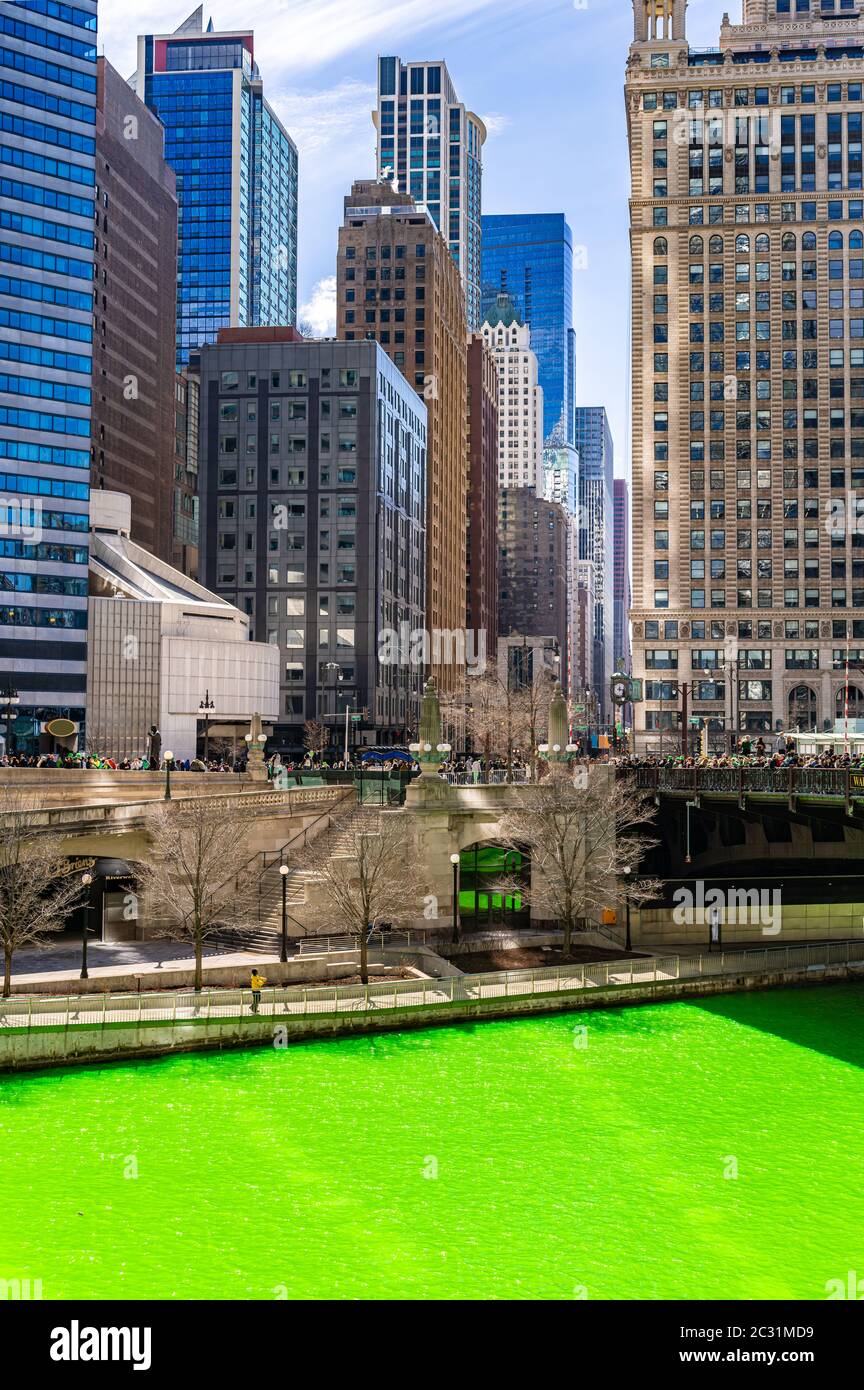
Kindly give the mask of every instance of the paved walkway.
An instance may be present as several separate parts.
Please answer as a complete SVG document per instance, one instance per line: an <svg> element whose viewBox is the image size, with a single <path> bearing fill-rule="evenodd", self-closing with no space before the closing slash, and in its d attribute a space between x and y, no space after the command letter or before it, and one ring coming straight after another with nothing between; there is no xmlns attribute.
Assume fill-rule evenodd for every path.
<svg viewBox="0 0 864 1390"><path fill-rule="evenodd" d="M258 1014L275 1019L316 1014L386 1011L395 1008L517 995L539 994L631 983L629 962L622 962L622 969L605 975L605 961L591 979L592 966L574 966L572 972L563 970L549 978L513 986L502 977L494 982L466 976L418 980L415 987L403 980L395 988L382 983L364 986L294 986L264 991ZM76 1026L164 1022L171 1024L252 1016L252 998L249 990L205 990L197 997L190 991L179 991L173 996L143 993L108 1008L110 995L93 995L71 1006L46 996L0 1002L0 1029ZM656 972L657 980L675 980L674 970Z"/></svg>
<svg viewBox="0 0 864 1390"><path fill-rule="evenodd" d="M89 942L88 947L88 972L91 978L144 974L157 974L164 969L194 969L194 960L187 943L161 939L152 941L104 942ZM79 980L81 964L81 941L64 938L61 942L41 950L27 950L16 954L13 960L13 988L19 992L29 983L47 980ZM259 953L235 952L215 946L207 946L204 950L205 966L244 966L279 958Z"/></svg>

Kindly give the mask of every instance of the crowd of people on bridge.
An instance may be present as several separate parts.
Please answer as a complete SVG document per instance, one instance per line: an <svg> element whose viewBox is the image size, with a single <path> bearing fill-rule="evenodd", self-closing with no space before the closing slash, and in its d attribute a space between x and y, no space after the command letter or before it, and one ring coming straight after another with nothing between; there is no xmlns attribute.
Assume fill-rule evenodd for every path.
<svg viewBox="0 0 864 1390"><path fill-rule="evenodd" d="M681 752L654 752L641 755L628 755L617 759L617 765L622 768L709 769L765 768L774 770L792 768L825 768L829 769L864 768L864 754L851 751L842 744L816 753L803 753L798 751L794 740L782 734L778 736L771 749L761 737L754 741L744 737L733 753L685 754Z"/></svg>
<svg viewBox="0 0 864 1390"><path fill-rule="evenodd" d="M0 757L0 767L41 768L68 770L152 771L164 769L166 762L151 760L144 756L117 760L89 753L63 750L57 752L26 755L14 753ZM230 772L241 769L224 760L187 759L171 761L172 771Z"/></svg>

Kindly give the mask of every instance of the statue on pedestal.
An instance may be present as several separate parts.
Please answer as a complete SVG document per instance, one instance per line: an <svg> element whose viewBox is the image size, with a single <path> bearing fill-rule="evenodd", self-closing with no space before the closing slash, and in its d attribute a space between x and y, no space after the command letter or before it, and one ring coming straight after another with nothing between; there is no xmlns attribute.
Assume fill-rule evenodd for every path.
<svg viewBox="0 0 864 1390"><path fill-rule="evenodd" d="M436 774L438 767L446 755L437 750L442 741L440 707L435 679L430 677L426 683L422 700L418 743L416 754L421 766L421 775L428 776Z"/></svg>
<svg viewBox="0 0 864 1390"><path fill-rule="evenodd" d="M155 723L149 730L147 741L147 758L150 770L159 770L161 763L161 753L162 743L161 734Z"/></svg>
<svg viewBox="0 0 864 1390"><path fill-rule="evenodd" d="M262 722L260 713L254 711L250 724L250 735L247 739L248 754L247 769L251 777L257 780L267 780L267 771L264 756L264 747L267 739L263 736Z"/></svg>

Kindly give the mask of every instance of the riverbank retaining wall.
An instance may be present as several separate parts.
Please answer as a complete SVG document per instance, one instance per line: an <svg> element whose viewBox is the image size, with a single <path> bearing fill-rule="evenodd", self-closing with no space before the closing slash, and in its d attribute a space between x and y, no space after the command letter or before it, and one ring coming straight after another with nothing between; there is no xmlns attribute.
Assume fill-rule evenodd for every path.
<svg viewBox="0 0 864 1390"><path fill-rule="evenodd" d="M774 969L734 975L640 983L530 995L439 1002L404 1006L301 1015L253 1015L251 1011L235 1017L166 1022L114 1023L0 1030L0 1070L20 1070L171 1055L175 1053L259 1045L283 1049L295 1042L502 1019L566 1011L577 1012L704 997L760 989L857 981L864 984L864 966L852 963L796 970Z"/></svg>

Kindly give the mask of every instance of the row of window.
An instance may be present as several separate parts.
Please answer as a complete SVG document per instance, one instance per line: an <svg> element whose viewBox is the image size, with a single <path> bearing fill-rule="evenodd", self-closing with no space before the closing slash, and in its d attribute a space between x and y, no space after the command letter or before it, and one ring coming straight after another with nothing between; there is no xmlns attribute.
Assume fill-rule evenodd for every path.
<svg viewBox="0 0 864 1390"><path fill-rule="evenodd" d="M74 120L91 125L95 125L95 106L85 105L60 96L55 93L32 88L23 84L0 78L0 98L17 106L25 106L67 119ZM0 66L9 66L4 60L0 53ZM93 138L81 136L81 140ZM73 144L70 148L79 148Z"/></svg>
<svg viewBox="0 0 864 1390"><path fill-rule="evenodd" d="M35 627L61 629L87 629L87 608L74 610L53 608L10 606L0 606L0 626L15 627Z"/></svg>
<svg viewBox="0 0 864 1390"><path fill-rule="evenodd" d="M305 398L293 399L289 398L286 402L286 413L284 418L290 421L307 421L308 402ZM356 397L338 399L336 413L341 420L356 420L358 412L358 403ZM219 411L220 422L230 423L238 420L240 408L239 402L220 402ZM330 397L324 397L319 402L319 420L330 420L334 402ZM258 417L258 399L246 402L245 417L248 422L256 421ZM279 422L282 418L282 401L271 401L269 418L271 422Z"/></svg>
<svg viewBox="0 0 864 1390"><path fill-rule="evenodd" d="M829 484L832 491L846 488L847 479L853 490L864 489L864 468L852 467L848 470L844 467L832 467L829 471ZM805 490L814 490L819 488L819 472L816 468L803 470L784 468L782 481L784 490L796 489L803 485ZM689 469L689 483L691 494L706 491L706 469ZM726 486L726 469L709 469L708 474L709 490L724 491ZM737 469L736 474L736 488L748 491L753 487L751 469ZM669 473L667 469L654 471L654 492L669 491ZM756 488L767 489L771 486L771 469L756 469ZM784 503L784 516L798 516L798 498L785 498ZM804 515L818 515L818 499L804 499ZM757 499L757 515L770 516L771 499ZM711 500L711 518L723 516L724 512L714 508L726 506ZM749 501L738 500L737 507L750 506ZM655 515L668 516L668 502L665 511L655 511ZM702 507L704 512L704 502L690 504Z"/></svg>
<svg viewBox="0 0 864 1390"><path fill-rule="evenodd" d="M292 370L284 374L279 371L272 371L270 375L270 389L298 389L307 387L307 372L298 370ZM240 371L223 371L220 378L222 391L240 391ZM360 372L353 369L338 369L338 386L343 387L355 387L359 385ZM259 390L259 375L255 372L247 372L245 391ZM320 372L321 387L325 390L330 389L331 368L323 367ZM283 374L286 379L283 385L282 379Z"/></svg>
<svg viewBox="0 0 864 1390"><path fill-rule="evenodd" d="M766 408L757 410L741 409L734 412L734 428L738 431L750 431L755 425L756 431L770 431L772 427L772 412ZM821 422L823 426L827 423L831 429L846 429L847 413L841 406L822 413ZM800 419L803 430L816 430L820 424L820 416L816 407L800 410ZM727 426L726 412L718 409L707 412L710 431L724 431ZM787 430L797 430L799 421L799 412L795 407L782 410L782 429ZM705 411L690 411L689 416L689 428L692 433L705 432ZM655 411L653 419L653 429L659 433L668 432L669 416L666 411ZM848 422L852 430L864 430L864 410L852 409L848 415ZM733 412L729 411L728 427L733 428Z"/></svg>
<svg viewBox="0 0 864 1390"><path fill-rule="evenodd" d="M736 603L729 604L725 590L710 590L710 599L706 601L706 590L700 587L691 589L688 606L695 609L725 609L732 606L742 609L753 608L753 591L750 587L736 589ZM783 589L782 607L792 609L807 608L820 609L826 605L818 588L804 588L802 604L801 590L795 586ZM831 590L830 603L831 608L864 608L864 588L852 589L850 603L847 589L838 587ZM757 593L756 608L770 609L775 607L774 592L770 589L759 589ZM669 590L664 588L654 590L654 609L670 608Z"/></svg>
<svg viewBox="0 0 864 1390"><path fill-rule="evenodd" d="M92 232L39 218L13 212L7 209L0 209L0 229L16 232L79 247L83 249L92 249L94 245L94 236Z"/></svg>
<svg viewBox="0 0 864 1390"><path fill-rule="evenodd" d="M28 344L0 340L0 361L11 361L49 368L61 371L81 373L90 376L92 369L92 359L88 356L59 352L50 349L34 347Z"/></svg>
<svg viewBox="0 0 864 1390"><path fill-rule="evenodd" d="M218 474L218 485L220 489L238 487L238 471L236 467L220 466ZM305 487L306 468L289 467L287 471L286 486ZM352 467L340 467L336 472L336 484L341 485L354 485L357 479L357 469ZM244 486L248 488L256 488L256 465L247 465L244 474ZM320 469L318 475L319 487L327 487L331 485L331 475L330 468ZM277 467L270 470L270 486L282 486L282 471Z"/></svg>
<svg viewBox="0 0 864 1390"><path fill-rule="evenodd" d="M16 50L0 46L0 66L9 68L40 79L49 81L81 91L96 94L96 78L86 73L34 57ZM95 121L95 111L91 111L87 116L78 118ZM94 63L96 55L95 48L91 46Z"/></svg>
<svg viewBox="0 0 864 1390"><path fill-rule="evenodd" d="M88 597L88 578L70 578L54 574L40 574L9 572L0 571L0 594L7 591L82 597Z"/></svg>
<svg viewBox="0 0 864 1390"><path fill-rule="evenodd" d="M830 197L826 205L828 221L860 221L864 216L864 199L843 200ZM798 203L784 202L780 204L780 222L815 222L817 218L817 201L805 200ZM735 204L733 220L737 223L767 223L771 221L771 203L756 203L755 207L750 204ZM702 225L707 221L711 225L724 223L726 203L708 205L708 216L706 220L704 207L692 204L688 209L688 221L690 225ZM659 206L652 209L652 226L658 230L669 226L668 207Z"/></svg>

